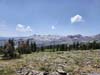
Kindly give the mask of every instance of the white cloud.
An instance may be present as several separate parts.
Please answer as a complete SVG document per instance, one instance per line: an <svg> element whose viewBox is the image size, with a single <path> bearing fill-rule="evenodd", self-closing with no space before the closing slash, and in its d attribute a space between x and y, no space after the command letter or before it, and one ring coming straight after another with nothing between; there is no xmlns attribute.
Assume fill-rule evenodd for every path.
<svg viewBox="0 0 100 75"><path fill-rule="evenodd" d="M31 32L32 32L32 30L30 26L27 26L26 29L26 31Z"/></svg>
<svg viewBox="0 0 100 75"><path fill-rule="evenodd" d="M25 25L19 24L17 24L16 29L16 31L21 32L32 32L32 30L30 26L26 26L25 28Z"/></svg>
<svg viewBox="0 0 100 75"><path fill-rule="evenodd" d="M54 24L53 26L52 24L51 29L54 30L55 28Z"/></svg>
<svg viewBox="0 0 100 75"><path fill-rule="evenodd" d="M74 15L76 16L71 17L71 23L83 22L84 21L82 16L78 15Z"/></svg>

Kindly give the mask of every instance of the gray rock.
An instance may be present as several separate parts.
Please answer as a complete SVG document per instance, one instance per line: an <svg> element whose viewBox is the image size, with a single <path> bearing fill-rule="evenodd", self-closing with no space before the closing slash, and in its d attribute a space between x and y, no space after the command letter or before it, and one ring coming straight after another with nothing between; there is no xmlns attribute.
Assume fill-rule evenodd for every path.
<svg viewBox="0 0 100 75"><path fill-rule="evenodd" d="M38 73L40 74L36 74L39 75L43 75L45 73L43 72Z"/></svg>
<svg viewBox="0 0 100 75"><path fill-rule="evenodd" d="M67 75L67 74L64 70L60 69L58 69L57 72L61 75Z"/></svg>
<svg viewBox="0 0 100 75"><path fill-rule="evenodd" d="M61 75L57 72L53 72L48 75Z"/></svg>
<svg viewBox="0 0 100 75"><path fill-rule="evenodd" d="M49 75L49 72L44 72L43 75Z"/></svg>
<svg viewBox="0 0 100 75"><path fill-rule="evenodd" d="M91 74L86 74L89 75L100 75L100 73L89 73Z"/></svg>

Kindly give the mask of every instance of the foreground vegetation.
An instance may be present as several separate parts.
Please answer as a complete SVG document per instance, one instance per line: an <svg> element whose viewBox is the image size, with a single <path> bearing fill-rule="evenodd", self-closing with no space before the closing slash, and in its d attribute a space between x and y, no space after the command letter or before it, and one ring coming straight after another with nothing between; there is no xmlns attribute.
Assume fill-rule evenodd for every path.
<svg viewBox="0 0 100 75"><path fill-rule="evenodd" d="M44 71L53 72L60 68L64 71L71 74L72 75L81 75L81 73L91 73L93 72L100 73L100 50L91 50L83 51L85 50L81 51L79 50L77 51L65 51L49 52L37 52L30 54L23 54L20 59L3 60L1 58L0 63L0 75L17 75L17 70L23 67L27 67L34 70L39 71Z"/></svg>

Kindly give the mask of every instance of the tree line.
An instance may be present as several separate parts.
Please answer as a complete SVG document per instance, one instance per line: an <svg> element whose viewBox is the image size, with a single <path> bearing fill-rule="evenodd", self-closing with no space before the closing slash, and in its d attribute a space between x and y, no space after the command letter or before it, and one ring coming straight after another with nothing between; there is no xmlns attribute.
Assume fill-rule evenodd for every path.
<svg viewBox="0 0 100 75"><path fill-rule="evenodd" d="M36 42L30 42L29 39L25 41L18 41L17 46L15 43L14 39L9 39L5 44L4 46L0 46L0 53L2 53L4 58L9 58L9 59L13 58L17 58L21 56L23 54L29 54L33 52L36 52L43 51L41 52L46 51L53 51L51 52L58 51L64 51L79 50L89 50L96 49L100 49L100 42L95 41L95 40L91 42L74 42L71 44L58 44L54 45L56 44L45 46L37 46Z"/></svg>
<svg viewBox="0 0 100 75"><path fill-rule="evenodd" d="M100 49L100 42L93 41L91 42L79 42L81 43L77 42L73 42L72 44L63 44L53 45L47 46L47 49L52 49L54 51L64 51L77 50L87 50Z"/></svg>

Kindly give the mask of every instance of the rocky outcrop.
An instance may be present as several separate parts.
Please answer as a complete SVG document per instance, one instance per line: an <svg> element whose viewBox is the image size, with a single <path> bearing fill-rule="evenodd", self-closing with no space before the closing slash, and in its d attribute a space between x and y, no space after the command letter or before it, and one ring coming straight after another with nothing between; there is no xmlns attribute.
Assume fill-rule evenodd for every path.
<svg viewBox="0 0 100 75"><path fill-rule="evenodd" d="M55 72L42 71L39 71L33 70L27 67L23 67L21 68L16 71L17 75L68 75L66 72L61 69L59 69Z"/></svg>

